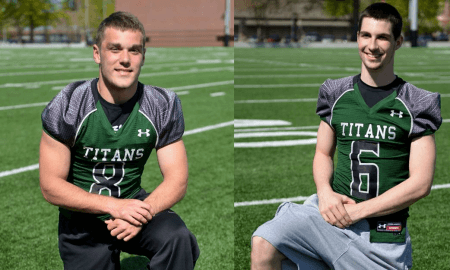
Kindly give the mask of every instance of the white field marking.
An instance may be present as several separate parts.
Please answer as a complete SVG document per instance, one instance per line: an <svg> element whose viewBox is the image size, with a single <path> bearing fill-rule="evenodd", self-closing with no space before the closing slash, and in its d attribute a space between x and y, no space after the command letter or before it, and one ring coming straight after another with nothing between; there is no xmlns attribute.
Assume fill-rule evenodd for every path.
<svg viewBox="0 0 450 270"><path fill-rule="evenodd" d="M196 85L185 86L168 88L167 89L174 91L176 91L190 89L205 88L214 86L218 86L234 84L234 80L229 80L231 81L224 81L209 83L200 84Z"/></svg>
<svg viewBox="0 0 450 270"><path fill-rule="evenodd" d="M433 185L431 188L432 190L437 189L439 189L450 188L450 184L441 184L437 185Z"/></svg>
<svg viewBox="0 0 450 270"><path fill-rule="evenodd" d="M0 73L0 77L15 76L41 75L51 74L72 73L95 72L99 71L98 67L96 68L75 69L59 70L33 71L24 72L4 73ZM141 73L139 77L150 77L154 76L175 75L186 74L202 72L215 72L220 71L233 70L233 67L217 67L219 68L200 69L196 68L192 68L188 70L161 72ZM181 65L176 65L179 66Z"/></svg>
<svg viewBox="0 0 450 270"><path fill-rule="evenodd" d="M195 61L197 62L195 63L202 64L213 64L222 63L222 60L220 59L200 59Z"/></svg>
<svg viewBox="0 0 450 270"><path fill-rule="evenodd" d="M0 172L0 178L2 177L11 175L16 174L27 171L34 170L38 169L39 168L39 164L35 164L33 165L32 165L16 169L15 169L8 171Z"/></svg>
<svg viewBox="0 0 450 270"><path fill-rule="evenodd" d="M228 121L230 122L226 122L214 125L204 127L191 130L184 133L184 136L190 135L219 128L233 125L233 121ZM39 164L36 164L32 165L7 171L0 172L0 178L28 171L35 170L39 168Z"/></svg>
<svg viewBox="0 0 450 270"><path fill-rule="evenodd" d="M177 92L177 94L178 96L183 95L187 95L191 92L187 91L181 91Z"/></svg>
<svg viewBox="0 0 450 270"><path fill-rule="evenodd" d="M316 144L317 142L317 138L313 138L315 139L304 139L294 140L274 141L252 142L248 142L234 143L234 147L237 148L252 148L273 147L284 147L288 146L307 145Z"/></svg>
<svg viewBox="0 0 450 270"><path fill-rule="evenodd" d="M13 65L9 65L6 67L0 67L0 70L6 69L9 70L13 69L36 68L40 68L38 69L47 68L67 68L82 67L87 64L82 63L78 64L69 63L71 64L64 63L66 64L57 64L25 65L21 64ZM141 69L159 69L163 67L172 67L183 66L198 65L197 61L192 61L192 59L187 59L192 62L175 62L169 63L165 59L160 62L152 60L151 65L144 65ZM223 60L223 63L230 64L234 63L234 59ZM95 63L91 57L90 59L94 67ZM180 58L175 60L181 60ZM66 62L65 58L63 61ZM98 66L97 68L96 70L98 70Z"/></svg>
<svg viewBox="0 0 450 270"><path fill-rule="evenodd" d="M234 127L236 128L243 127L248 127L267 126L282 126L291 125L292 123L287 121L279 120L268 120L248 119L235 119L234 123Z"/></svg>
<svg viewBox="0 0 450 270"><path fill-rule="evenodd" d="M55 86L50 89L54 90L62 90L65 86L66 85L62 86Z"/></svg>
<svg viewBox="0 0 450 270"><path fill-rule="evenodd" d="M275 84L255 85L235 85L234 88L242 89L247 88L283 88L304 87L319 87L323 84L319 83L312 83L308 84ZM416 85L421 84L446 84L450 83L450 80L434 80L430 81L410 81L409 83Z"/></svg>
<svg viewBox="0 0 450 270"><path fill-rule="evenodd" d="M221 81L223 82L218 82L202 84L177 87L170 88L172 89L170 90L177 91L187 89L191 89L204 88L214 86L226 85L233 84L234 81ZM0 107L0 110L4 110L15 109L33 107L39 106L43 106L48 104L48 102L44 102L40 103L27 104L8 106L4 107ZM178 95L188 94L190 92L186 91L181 91L183 92L177 92Z"/></svg>
<svg viewBox="0 0 450 270"><path fill-rule="evenodd" d="M40 102L42 103L25 104L20 105L16 105L10 106L0 107L0 111L3 110L18 109L23 108L36 107L41 106L45 106L49 103L47 102Z"/></svg>
<svg viewBox="0 0 450 270"><path fill-rule="evenodd" d="M233 125L234 121L228 121L230 122L226 122L214 125L204 127L195 129L194 130L186 131L184 134L184 136L198 133L206 131L215 129L224 127Z"/></svg>
<svg viewBox="0 0 450 270"><path fill-rule="evenodd" d="M349 76L350 73L347 73L343 74L284 74L268 75L270 74L264 75L235 75L234 78L240 78L238 79L245 78L259 78L263 79L265 78L269 79L274 78L300 78L319 77L339 77Z"/></svg>
<svg viewBox="0 0 450 270"><path fill-rule="evenodd" d="M317 136L317 132L307 131L287 131L281 132L283 131L278 131L276 132L262 132L244 133L240 133L234 134L234 138L250 138L269 137L292 136Z"/></svg>
<svg viewBox="0 0 450 270"><path fill-rule="evenodd" d="M450 119L443 119L443 123L449 123L450 121Z"/></svg>
<svg viewBox="0 0 450 270"><path fill-rule="evenodd" d="M74 62L92 62L93 60L93 58L91 57L87 58L73 58L69 59L69 61Z"/></svg>
<svg viewBox="0 0 450 270"><path fill-rule="evenodd" d="M320 127L318 126L303 126L301 127L288 127L270 128L261 128L243 129L235 129L234 131L235 133L244 132L253 132L272 131L291 130L303 130L314 129L316 130Z"/></svg>
<svg viewBox="0 0 450 270"><path fill-rule="evenodd" d="M72 82L85 80L83 81L86 81L92 79L92 77L90 78L84 78L72 79L64 80L44 81L39 82L19 83L8 83L0 85L0 88L21 88L29 86L39 85L40 86L44 85L59 84L67 83L68 84ZM222 82L218 82L210 83L211 85L212 86L229 84L233 84L235 82L233 81L224 81ZM209 87L207 86L203 86L208 84L199 84L198 87ZM180 87L176 87L172 88L175 89L180 88L180 89L177 90L182 90ZM195 88L194 84L192 87ZM191 87L191 86L184 86L187 87ZM191 88L185 88L188 89L193 89Z"/></svg>
<svg viewBox="0 0 450 270"><path fill-rule="evenodd" d="M210 96L213 97L224 96L225 94L225 92L216 92L214 93L210 93Z"/></svg>
<svg viewBox="0 0 450 270"><path fill-rule="evenodd" d="M234 207L247 206L257 205L276 204L286 202L295 202L304 201L309 197L300 196L299 197L285 198L276 199L260 200L254 201L240 202L236 202L234 203Z"/></svg>
<svg viewBox="0 0 450 270"><path fill-rule="evenodd" d="M305 102L317 102L317 98L306 98L302 99L283 99L265 100L239 100L233 102L236 104L241 104L260 103L286 103Z"/></svg>
<svg viewBox="0 0 450 270"><path fill-rule="evenodd" d="M234 88L236 89L255 88L286 88L305 87L319 87L323 84L319 83L313 83L309 84L275 84L255 85L235 85Z"/></svg>
<svg viewBox="0 0 450 270"><path fill-rule="evenodd" d="M272 65L287 66L292 66L318 68L322 70L343 70L356 72L360 72L360 67L358 68L345 67L333 66L327 66L315 64L299 63L294 63L277 61L267 60L260 60L252 59L239 58L234 60L245 62L256 63L263 63Z"/></svg>
<svg viewBox="0 0 450 270"><path fill-rule="evenodd" d="M298 202L305 201L310 196L297 196L299 197L284 198L274 199L258 200L252 201L236 202L234 203L234 207L248 206L259 205L276 204L286 202ZM438 185L434 185L430 188L433 190L450 188L450 184L442 184Z"/></svg>

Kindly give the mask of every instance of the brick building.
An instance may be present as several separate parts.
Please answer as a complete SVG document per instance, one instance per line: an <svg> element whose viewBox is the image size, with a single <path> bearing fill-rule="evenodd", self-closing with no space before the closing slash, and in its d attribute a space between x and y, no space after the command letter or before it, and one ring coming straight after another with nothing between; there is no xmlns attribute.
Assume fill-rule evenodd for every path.
<svg viewBox="0 0 450 270"><path fill-rule="evenodd" d="M149 41L145 46L154 47L176 47L187 46L191 47L204 46L223 46L223 42L218 40L218 37L224 36L225 30L224 16L225 12L225 0L169 0L165 1L157 0L148 1L144 0L115 0L115 11L126 11L136 15L143 24ZM234 0L230 0L230 36L234 35ZM232 41L228 46L233 46ZM234 40L231 37L230 41Z"/></svg>

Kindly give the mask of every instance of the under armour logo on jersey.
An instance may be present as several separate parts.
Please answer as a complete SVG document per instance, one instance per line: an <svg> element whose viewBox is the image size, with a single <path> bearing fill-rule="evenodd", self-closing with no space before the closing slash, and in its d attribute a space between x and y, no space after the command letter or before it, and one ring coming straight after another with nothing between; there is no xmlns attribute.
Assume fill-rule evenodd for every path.
<svg viewBox="0 0 450 270"><path fill-rule="evenodd" d="M143 134L147 135L145 136L148 137L150 136L150 129L146 129L146 130L144 133L140 128L138 131L138 136L141 137L142 137Z"/></svg>
<svg viewBox="0 0 450 270"><path fill-rule="evenodd" d="M393 115L398 115L400 119L401 118L403 117L403 113L404 112L400 111L397 113L393 110L391 110L391 112L390 116L393 117L395 116Z"/></svg>

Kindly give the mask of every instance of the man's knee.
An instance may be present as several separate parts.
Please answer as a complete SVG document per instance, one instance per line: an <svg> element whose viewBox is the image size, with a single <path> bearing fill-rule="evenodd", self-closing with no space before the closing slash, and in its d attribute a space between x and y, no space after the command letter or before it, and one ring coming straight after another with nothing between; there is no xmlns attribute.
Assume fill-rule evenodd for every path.
<svg viewBox="0 0 450 270"><path fill-rule="evenodd" d="M281 265L282 260L286 259L286 257L273 246L273 245L263 238L255 235L252 239L252 248L251 255L252 265Z"/></svg>

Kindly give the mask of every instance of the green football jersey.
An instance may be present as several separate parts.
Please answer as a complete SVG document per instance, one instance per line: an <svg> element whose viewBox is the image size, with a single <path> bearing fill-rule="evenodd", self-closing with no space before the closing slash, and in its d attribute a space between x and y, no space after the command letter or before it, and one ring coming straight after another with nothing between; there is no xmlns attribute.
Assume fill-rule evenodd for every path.
<svg viewBox="0 0 450 270"><path fill-rule="evenodd" d="M420 89L408 83L404 83L400 88L371 107L367 106L359 91L357 81L358 75L336 80L328 80L320 87L317 112L321 119L330 125L336 133L337 155L337 163L332 184L333 190L338 193L343 194L359 202L376 197L405 180L409 177L409 160L411 140L415 137L422 136L434 133L439 127L442 121L440 114L440 95ZM408 208L384 219L406 220L408 213Z"/></svg>
<svg viewBox="0 0 450 270"><path fill-rule="evenodd" d="M143 89L143 93L122 127L115 132L105 113L102 106L93 91L97 91L95 86L97 79L89 81L73 83L64 88L48 105L42 113L42 119L44 131L54 138L70 147L71 151L71 164L68 181L88 192L108 196L120 198L132 198L141 188L141 178L145 164L153 149L157 149L173 142L181 138L184 131L184 121L180 101L173 92L158 87L139 85ZM102 220L107 216L101 216Z"/></svg>

